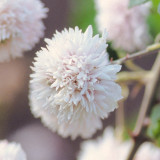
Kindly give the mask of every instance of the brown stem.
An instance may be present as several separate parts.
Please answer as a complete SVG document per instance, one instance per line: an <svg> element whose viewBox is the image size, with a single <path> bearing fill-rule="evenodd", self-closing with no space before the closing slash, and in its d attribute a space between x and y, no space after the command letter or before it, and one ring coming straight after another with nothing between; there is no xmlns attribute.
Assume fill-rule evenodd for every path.
<svg viewBox="0 0 160 160"><path fill-rule="evenodd" d="M133 160L134 156L140 145L144 142L143 137L144 139L144 133L146 129L146 126L144 126L144 121L147 115L148 116L150 114L153 103L157 88L160 83L160 53L159 53L153 66L151 71L153 74L151 79L147 84L146 86L144 95L142 103L138 117L135 129L133 133L135 142L127 159L128 160ZM143 138L142 139L142 140L139 139Z"/></svg>
<svg viewBox="0 0 160 160"><path fill-rule="evenodd" d="M130 154L127 160L133 160L133 159L135 155L135 154L141 145L143 143L147 141L151 141L149 138L144 136L143 134L139 135L138 136L133 134L134 135L131 135L134 142L131 150L133 152L130 152Z"/></svg>
<svg viewBox="0 0 160 160"><path fill-rule="evenodd" d="M136 127L134 131L135 134L139 134L143 126L143 124L146 114L149 114L151 110L152 106L152 104L151 106L153 100L155 96L155 91L158 87L160 78L160 52L159 55L158 55L154 64L152 68L152 71L153 75L151 81L149 81L149 82L146 86L146 87L145 91L144 96L140 110L138 118L136 125Z"/></svg>
<svg viewBox="0 0 160 160"><path fill-rule="evenodd" d="M128 160L133 160L134 157L136 152L142 143L141 141L137 142L134 142L132 148L132 152L131 152L129 157Z"/></svg>
<svg viewBox="0 0 160 160"><path fill-rule="evenodd" d="M124 62L129 60L133 60L139 57L141 57L145 55L156 53L160 51L160 43L156 43L158 44L154 44L146 48L145 50L141 51L131 54L128 55L120 59L116 60L110 63L115 64L120 64L124 63Z"/></svg>

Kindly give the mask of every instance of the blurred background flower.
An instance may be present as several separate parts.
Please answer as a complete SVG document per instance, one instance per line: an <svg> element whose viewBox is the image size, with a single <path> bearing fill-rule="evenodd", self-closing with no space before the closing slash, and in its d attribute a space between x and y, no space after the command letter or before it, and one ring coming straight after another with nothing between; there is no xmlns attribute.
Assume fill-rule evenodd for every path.
<svg viewBox="0 0 160 160"><path fill-rule="evenodd" d="M120 140L116 139L115 135L114 134L114 129L109 127L107 128L106 128L104 132L102 137L97 138L97 140L90 140L82 143L81 146L81 150L78 157L78 160L99 160L97 159L103 160L107 160L105 159L112 160L125 160L129 151L130 147L131 147L131 143L127 141L128 142L123 142Z"/></svg>
<svg viewBox="0 0 160 160"><path fill-rule="evenodd" d="M21 0L1 0L0 5L0 62L7 61L16 57L20 57L22 56L24 51L31 50L34 46L39 40L39 39L43 37L44 28L45 28L43 23L42 22L42 18L46 18L48 9L44 7L43 3L39 0L29 0L25 1Z"/></svg>
<svg viewBox="0 0 160 160"><path fill-rule="evenodd" d="M116 138L113 128L106 128L103 134L103 137L99 137L97 140L87 141L82 143L81 147L81 151L78 157L78 160L99 160L97 159L103 160L107 160L105 159L112 160L125 160L127 157L130 150L132 146L132 141L126 140L128 141L122 141L117 138ZM159 160L160 158L160 149L152 144L153 143L145 142L140 148L136 154L134 160L143 160L145 155L145 160Z"/></svg>
<svg viewBox="0 0 160 160"><path fill-rule="evenodd" d="M3 141L0 141L0 159L3 160L27 160L26 155L22 148L21 149L21 145L14 142L9 143L9 142L5 140L1 140Z"/></svg>
<svg viewBox="0 0 160 160"><path fill-rule="evenodd" d="M39 123L38 122L34 122L34 123L26 125L25 125L21 128L15 131L14 131L12 135L10 135L8 139L11 141L13 141L13 140L21 144L27 155L27 160L59 160L74 159L74 156L76 155L73 154L75 150L75 145L72 145L72 148L71 146L72 142L69 140L63 139L57 135L52 132L51 132L44 127Z"/></svg>
<svg viewBox="0 0 160 160"><path fill-rule="evenodd" d="M117 49L120 49L126 51L130 53L139 50L144 49L149 43L151 38L149 32L149 30L147 24L147 17L149 14L151 3L146 3L139 6L136 6L132 8L128 8L129 4L129 0L121 0L123 1L115 0L95 0L97 11L96 21L98 28L98 29L101 33L105 27L108 32L109 32L109 37L108 39L113 42L113 47Z"/></svg>

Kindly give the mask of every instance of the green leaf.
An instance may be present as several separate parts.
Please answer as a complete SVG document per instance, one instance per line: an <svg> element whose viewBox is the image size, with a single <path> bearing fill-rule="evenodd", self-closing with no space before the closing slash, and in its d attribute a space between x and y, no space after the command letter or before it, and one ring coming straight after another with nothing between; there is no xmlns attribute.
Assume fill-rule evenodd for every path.
<svg viewBox="0 0 160 160"><path fill-rule="evenodd" d="M160 146L160 104L159 104L155 106L152 111L151 116L151 125L149 127L147 132L149 136L155 140L157 145Z"/></svg>
<svg viewBox="0 0 160 160"><path fill-rule="evenodd" d="M116 50L113 49L111 42L108 42L108 46L107 51L109 54L109 59L113 59L114 60L118 59L118 56Z"/></svg>
<svg viewBox="0 0 160 160"><path fill-rule="evenodd" d="M160 0L152 0L152 5L156 8L157 8L160 2Z"/></svg>
<svg viewBox="0 0 160 160"><path fill-rule="evenodd" d="M79 0L71 0L72 5L71 12L69 19L69 26L73 27L77 26L83 30L84 32L88 26L88 25L92 25L94 34L96 34L98 33L95 21L96 11L95 7L96 8L94 0L87 0L83 1ZM107 50L111 59L112 57L114 60L118 58L116 51L112 48L111 43L109 43Z"/></svg>
<svg viewBox="0 0 160 160"><path fill-rule="evenodd" d="M152 7L150 15L149 15L147 20L149 27L150 32L154 39L160 32L160 15L157 11L158 6L160 1L158 0L152 0Z"/></svg>
<svg viewBox="0 0 160 160"><path fill-rule="evenodd" d="M129 5L130 8L136 6L147 2L151 0L130 0Z"/></svg>
<svg viewBox="0 0 160 160"><path fill-rule="evenodd" d="M77 26L83 30L84 31L89 26L87 25L92 25L94 33L95 34L97 34L97 31L95 23L96 10L95 9L94 0L87 0L83 1L79 0L71 0L72 5L71 12L69 19L69 25L72 27Z"/></svg>

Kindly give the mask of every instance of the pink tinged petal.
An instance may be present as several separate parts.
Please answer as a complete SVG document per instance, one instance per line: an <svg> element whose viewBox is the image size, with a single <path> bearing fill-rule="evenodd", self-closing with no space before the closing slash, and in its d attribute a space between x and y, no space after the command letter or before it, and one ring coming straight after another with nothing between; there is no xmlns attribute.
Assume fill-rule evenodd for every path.
<svg viewBox="0 0 160 160"><path fill-rule="evenodd" d="M65 30L54 37L48 45L48 50L44 50L39 54L37 54L36 63L34 63L33 71L34 71L30 85L32 86L30 92L31 109L34 115L41 118L43 123L51 129L64 137L70 136L75 139L79 135L85 138L90 136L103 126L99 118L106 118L110 112L114 110L117 106L117 100L120 96L120 91L114 94L110 92L115 88L118 89L114 85L110 87L110 81L114 83L116 76L117 68L109 65L107 53L105 51L106 43L104 39L105 35L102 39L99 35L92 37L92 30L88 29L85 34L77 28L74 29ZM40 86L42 86L42 94L39 99L36 99ZM90 126L91 122L93 122L91 128ZM43 88L47 92L43 92ZM44 108L40 107L44 105Z"/></svg>

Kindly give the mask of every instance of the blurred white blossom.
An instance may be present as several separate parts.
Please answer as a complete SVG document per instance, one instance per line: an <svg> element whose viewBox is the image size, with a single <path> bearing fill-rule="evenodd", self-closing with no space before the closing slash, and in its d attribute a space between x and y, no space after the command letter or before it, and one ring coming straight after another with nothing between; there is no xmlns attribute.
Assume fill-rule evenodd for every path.
<svg viewBox="0 0 160 160"><path fill-rule="evenodd" d="M160 148L157 147L152 144L152 143L147 142L143 144L140 148L136 155L135 160L141 160L145 158L145 160L160 160Z"/></svg>
<svg viewBox="0 0 160 160"><path fill-rule="evenodd" d="M71 141L66 140L51 132L43 126L39 122L37 123L32 123L25 125L24 125L15 131L9 136L9 140L18 142L25 148L25 152L27 155L27 159L30 160L71 160L74 156L72 143L69 142ZM68 156L71 158L66 158ZM64 155L64 151L65 149L65 153Z"/></svg>
<svg viewBox="0 0 160 160"><path fill-rule="evenodd" d="M84 33L77 27L74 29L70 28L69 30L65 29L61 33L57 31L52 40L46 39L47 44L47 49L45 48L38 52L32 69L34 71L31 75L30 88L30 103L33 114L37 117L41 117L44 124L54 131L56 131L64 137L70 136L75 139L79 135L85 138L90 137L96 130L101 128L102 126L100 118L106 118L110 112L114 111L117 106L117 101L121 99L121 87L114 82L116 79L116 73L120 71L121 67L120 65L110 65L106 51L107 46L106 41L106 32L103 32L101 39L98 34L93 37L92 28L90 25Z"/></svg>
<svg viewBox="0 0 160 160"><path fill-rule="evenodd" d="M114 131L113 129L109 127L110 128L105 129L103 136L98 138L97 140L90 140L82 143L81 147L81 151L78 157L78 160L125 160L130 149L131 145L131 144L129 141L125 142L122 143L120 140L116 139L114 135Z"/></svg>
<svg viewBox="0 0 160 160"><path fill-rule="evenodd" d="M132 141L125 141L123 142L117 139L114 135L114 131L112 128L108 128L104 130L104 135L96 140L90 140L82 143L81 148L80 154L78 156L78 160L99 160L97 159L104 160L125 160L127 157L132 146ZM134 160L144 160L142 159L149 160L160 160L160 148L155 147L152 143L148 142L147 142L143 144L142 144L139 149L135 156Z"/></svg>
<svg viewBox="0 0 160 160"><path fill-rule="evenodd" d="M5 61L7 61L16 57L21 57L23 52L29 50L31 50L41 37L43 37L44 31L44 25L42 21L42 19L46 17L47 9L46 7L45 9L43 3L39 0L0 0L0 62Z"/></svg>
<svg viewBox="0 0 160 160"><path fill-rule="evenodd" d="M96 7L97 11L96 21L99 31L103 31L105 27L109 33L108 38L108 39L112 41L115 48L125 50L123 51L131 52L145 48L146 46L150 41L150 37L146 21L147 16L148 16L151 4L149 3L143 4L132 8L128 8L128 6L129 0L95 0Z"/></svg>
<svg viewBox="0 0 160 160"><path fill-rule="evenodd" d="M5 140L1 140L3 141L0 141L0 160L26 160L26 156L20 145L21 144L18 144L14 142L10 143Z"/></svg>

